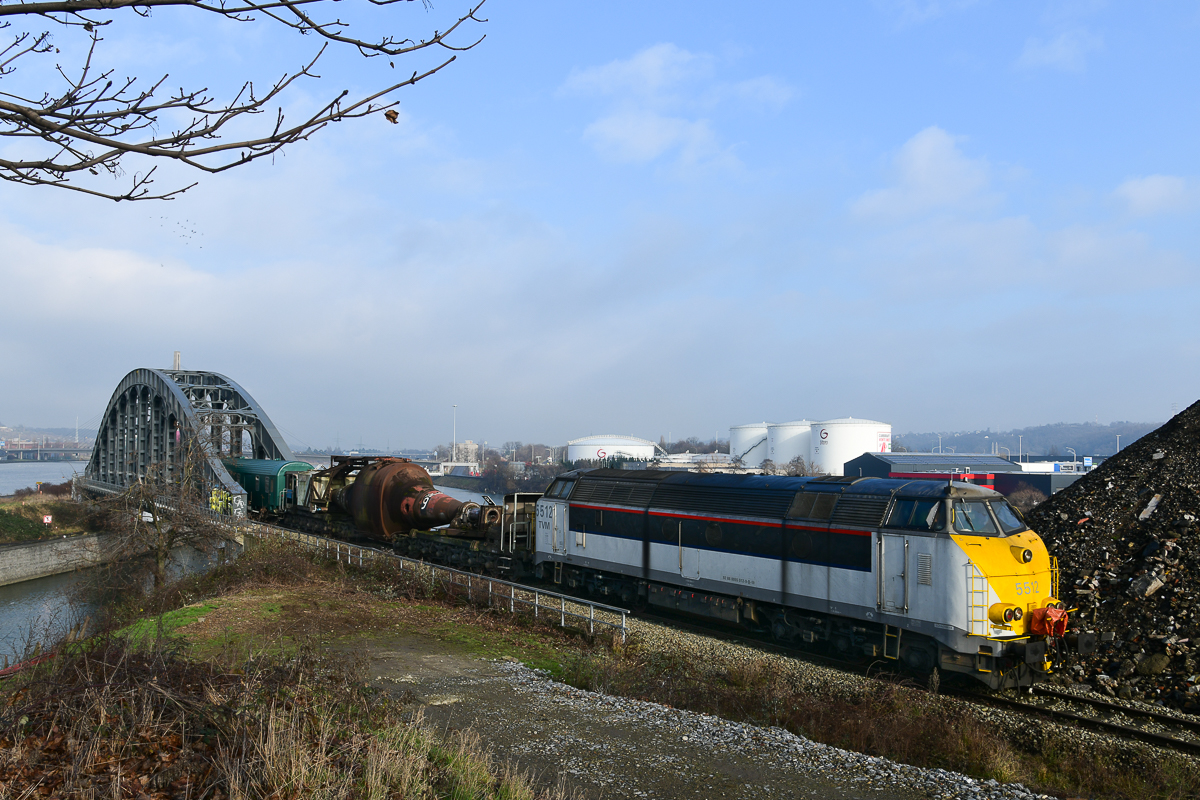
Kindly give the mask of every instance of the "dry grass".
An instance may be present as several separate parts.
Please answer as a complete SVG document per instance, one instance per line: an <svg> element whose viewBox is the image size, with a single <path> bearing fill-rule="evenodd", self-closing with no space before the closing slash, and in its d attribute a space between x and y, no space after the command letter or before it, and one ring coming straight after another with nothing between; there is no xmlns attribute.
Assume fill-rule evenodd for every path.
<svg viewBox="0 0 1200 800"><path fill-rule="evenodd" d="M70 798L127 797L250 800L265 798L552 798L562 793L537 790L528 777L496 762L469 731L443 738L404 715L401 706L363 684L354 664L307 648L287 659L192 661L165 647L136 648L126 640L108 637L77 647L4 689L0 726L0 799L51 796Z"/></svg>

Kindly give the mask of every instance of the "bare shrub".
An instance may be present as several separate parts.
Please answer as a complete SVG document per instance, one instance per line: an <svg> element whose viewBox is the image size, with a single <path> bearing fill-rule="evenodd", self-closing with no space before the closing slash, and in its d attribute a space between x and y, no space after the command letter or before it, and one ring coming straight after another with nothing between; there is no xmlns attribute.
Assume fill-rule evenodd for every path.
<svg viewBox="0 0 1200 800"><path fill-rule="evenodd" d="M1007 498L1010 503L1024 514L1029 512L1036 506L1047 499L1047 496L1039 490L1025 482L1020 482L1017 487Z"/></svg>

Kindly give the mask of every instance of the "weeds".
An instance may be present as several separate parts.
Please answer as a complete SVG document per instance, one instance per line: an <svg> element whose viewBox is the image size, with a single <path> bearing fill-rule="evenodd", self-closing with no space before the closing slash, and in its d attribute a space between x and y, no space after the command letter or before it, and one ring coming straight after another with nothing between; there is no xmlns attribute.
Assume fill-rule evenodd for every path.
<svg viewBox="0 0 1200 800"><path fill-rule="evenodd" d="M164 639L142 648L123 638L108 636L69 648L57 658L5 688L5 704L0 716L0 798L25 796L191 798L424 798L429 797L528 798L556 796L535 791L528 777L494 763L475 736L464 732L444 739L421 725L420 718L405 720L401 706L363 684L357 665L307 646L289 658L188 660Z"/></svg>

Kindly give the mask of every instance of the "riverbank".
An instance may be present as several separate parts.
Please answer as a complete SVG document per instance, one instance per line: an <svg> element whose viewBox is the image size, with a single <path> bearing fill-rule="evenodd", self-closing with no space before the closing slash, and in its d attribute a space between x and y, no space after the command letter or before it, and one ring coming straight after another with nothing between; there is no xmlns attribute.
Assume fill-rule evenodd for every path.
<svg viewBox="0 0 1200 800"><path fill-rule="evenodd" d="M448 487L467 491L475 493L480 493L484 492L484 479L479 477L463 476L435 476L431 478L433 485L440 487Z"/></svg>

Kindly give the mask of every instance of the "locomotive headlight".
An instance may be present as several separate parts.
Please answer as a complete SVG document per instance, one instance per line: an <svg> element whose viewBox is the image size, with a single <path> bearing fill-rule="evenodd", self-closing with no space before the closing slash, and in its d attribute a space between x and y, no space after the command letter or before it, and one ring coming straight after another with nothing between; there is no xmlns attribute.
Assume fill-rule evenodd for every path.
<svg viewBox="0 0 1200 800"><path fill-rule="evenodd" d="M988 614L990 621L996 626L1008 625L1021 618L1021 610L1014 605L1006 603L996 603L989 607Z"/></svg>
<svg viewBox="0 0 1200 800"><path fill-rule="evenodd" d="M1023 613L1020 607L1013 607L1013 619L1017 621L1021 620L1023 616Z"/></svg>
<svg viewBox="0 0 1200 800"><path fill-rule="evenodd" d="M1031 549L1013 545L1009 548L1015 559L1022 563L1027 564L1031 562L1033 558L1033 553Z"/></svg>

